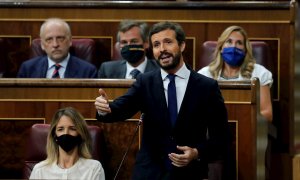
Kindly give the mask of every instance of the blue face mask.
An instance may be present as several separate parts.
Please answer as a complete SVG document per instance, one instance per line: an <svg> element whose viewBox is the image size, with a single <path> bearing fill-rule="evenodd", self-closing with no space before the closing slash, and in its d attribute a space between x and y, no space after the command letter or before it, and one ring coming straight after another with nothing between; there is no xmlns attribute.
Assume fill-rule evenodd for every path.
<svg viewBox="0 0 300 180"><path fill-rule="evenodd" d="M232 66L236 67L241 65L242 64L245 57L245 52L242 50L238 48L234 47L226 47L228 48L224 48L222 53L221 54L222 57L225 62L231 66Z"/></svg>

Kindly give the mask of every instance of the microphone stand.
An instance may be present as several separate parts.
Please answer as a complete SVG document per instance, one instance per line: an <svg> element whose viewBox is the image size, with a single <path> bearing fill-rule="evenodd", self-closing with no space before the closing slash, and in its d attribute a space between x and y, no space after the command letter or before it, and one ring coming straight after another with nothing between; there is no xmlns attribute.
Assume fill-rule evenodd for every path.
<svg viewBox="0 0 300 180"><path fill-rule="evenodd" d="M142 123L144 115L143 113L142 113L138 122L135 130L130 143L128 147L127 148L126 152L125 152L121 161L118 168L113 180L117 180L116 179L120 170L127 155L130 148L133 143L135 137L137 133L139 128Z"/></svg>

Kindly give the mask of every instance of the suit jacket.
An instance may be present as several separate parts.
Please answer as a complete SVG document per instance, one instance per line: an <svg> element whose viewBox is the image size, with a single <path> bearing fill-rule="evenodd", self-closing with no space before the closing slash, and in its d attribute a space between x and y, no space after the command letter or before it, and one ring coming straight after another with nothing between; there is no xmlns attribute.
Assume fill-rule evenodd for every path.
<svg viewBox="0 0 300 180"><path fill-rule="evenodd" d="M133 175L133 179L149 179L154 180L162 179L162 175L165 170L164 161L167 157L167 152L170 147L176 152L176 145L187 146L197 148L200 160L194 160L188 166L180 168L173 167L169 179L199 179L207 176L207 162L222 161L226 155L227 133L227 112L217 81L199 74L194 71L191 72L186 90L174 128L171 125L168 115L168 110L160 71L159 69L154 71L140 75L126 94L114 100L110 105L112 112L104 116L97 115L97 119L103 122L112 122L124 120L133 116L139 111L144 112L143 125L143 133L141 147L136 158L136 162ZM207 139L207 131L209 137Z"/></svg>
<svg viewBox="0 0 300 180"><path fill-rule="evenodd" d="M47 71L48 67L48 61L47 56L39 56L24 62L21 66L18 73L17 77L20 78L46 78ZM93 65L83 60L71 55L68 63L66 69L65 73L64 78L96 78L97 76L97 68Z"/></svg>
<svg viewBox="0 0 300 180"><path fill-rule="evenodd" d="M112 60L114 61L110 61L102 63L98 72L98 78L103 78L120 79L124 79L126 75L126 60ZM159 68L159 67L155 61L156 60L151 59L147 59L147 63L146 65L145 72L148 72Z"/></svg>

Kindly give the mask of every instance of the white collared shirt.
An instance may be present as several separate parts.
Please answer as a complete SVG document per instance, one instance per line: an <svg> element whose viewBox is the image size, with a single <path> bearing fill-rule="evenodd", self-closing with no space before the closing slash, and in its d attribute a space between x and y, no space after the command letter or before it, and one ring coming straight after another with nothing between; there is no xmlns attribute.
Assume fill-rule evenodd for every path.
<svg viewBox="0 0 300 180"><path fill-rule="evenodd" d="M59 71L60 78L64 78L64 76L66 69L70 56L69 52L68 55L64 60L57 64L60 64L61 68L60 66ZM55 65L56 63L48 57L48 68L46 78L52 78L53 73L55 69Z"/></svg>
<svg viewBox="0 0 300 180"><path fill-rule="evenodd" d="M178 109L176 110L179 112L181 106L186 90L188 82L190 75L191 72L187 68L185 64L174 74L176 75L175 80L176 87L177 105ZM166 100L167 102L168 100L168 96L167 92L169 81L170 83L169 78L167 78L168 73L161 69L161 74L163 82L164 89ZM167 103L168 105L168 102Z"/></svg>
<svg viewBox="0 0 300 180"><path fill-rule="evenodd" d="M127 69L125 78L128 79L132 79L132 75L130 75L130 73L133 69L137 69L142 73L146 72L145 71L145 70L147 63L147 58L146 56L144 60L139 66L135 67L131 66L127 61L126 64L126 69Z"/></svg>

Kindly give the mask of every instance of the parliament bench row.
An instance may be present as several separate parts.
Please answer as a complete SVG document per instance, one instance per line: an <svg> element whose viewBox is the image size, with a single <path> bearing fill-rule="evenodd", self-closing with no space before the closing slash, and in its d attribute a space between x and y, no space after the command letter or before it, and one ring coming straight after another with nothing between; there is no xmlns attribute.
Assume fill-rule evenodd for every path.
<svg viewBox="0 0 300 180"><path fill-rule="evenodd" d="M56 80L50 79L26 79L2 78L0 81L0 132L2 132L0 149L6 153L0 153L0 169L8 171L1 173L0 178L20 178L11 176L20 174L23 168L24 154L23 150L26 145L24 141L27 131L33 124L40 123L44 123L49 124L54 113L57 109L68 106L71 106L77 109L83 114L89 125L95 125L101 127L103 130L106 149L107 171L108 176L112 177L115 173L135 129L137 125L139 115L138 114L127 121L109 124L99 122L95 120L95 114L94 101L97 96L98 88L103 88L107 92L109 97L115 98L123 94L130 87L134 80L117 79L113 80L107 79L60 79ZM236 179L250 180L264 178L264 155L266 147L267 129L266 122L259 113L259 85L257 80L252 81L219 82L222 94L224 97L228 113L230 133L232 139L230 147L230 176ZM120 179L129 179L131 174L136 154L139 148L142 128L140 129L138 135L133 144L119 174Z"/></svg>

